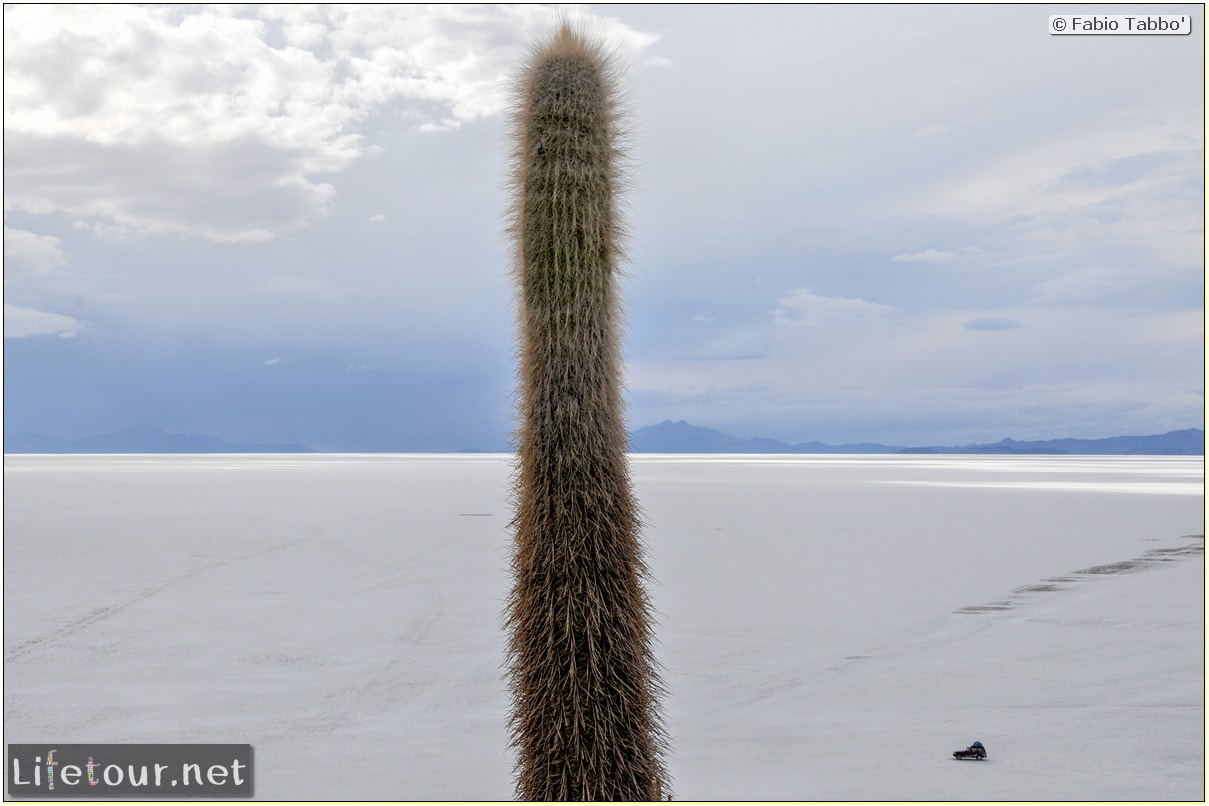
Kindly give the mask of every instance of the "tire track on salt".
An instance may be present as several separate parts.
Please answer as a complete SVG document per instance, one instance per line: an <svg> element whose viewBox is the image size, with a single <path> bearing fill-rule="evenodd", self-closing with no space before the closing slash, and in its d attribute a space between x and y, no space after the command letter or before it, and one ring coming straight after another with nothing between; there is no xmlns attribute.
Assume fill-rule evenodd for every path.
<svg viewBox="0 0 1209 806"><path fill-rule="evenodd" d="M181 574L115 604L95 609L83 617L73 620L62 627L46 635L21 642L5 654L5 663L11 663L37 650L80 631L91 625L103 620L172 586L202 574L240 562L273 553L286 550L307 542L310 538L305 538L209 564Z"/></svg>

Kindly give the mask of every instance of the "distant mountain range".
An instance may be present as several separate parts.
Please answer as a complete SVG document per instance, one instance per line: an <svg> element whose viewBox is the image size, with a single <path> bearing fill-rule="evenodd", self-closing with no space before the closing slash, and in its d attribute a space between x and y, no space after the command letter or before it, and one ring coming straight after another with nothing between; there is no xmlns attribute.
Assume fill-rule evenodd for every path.
<svg viewBox="0 0 1209 806"><path fill-rule="evenodd" d="M1127 436L1098 439L1059 439L1040 441L1019 441L1009 438L996 443L959 446L899 446L870 443L831 445L815 441L793 444L765 438L745 439L682 421L666 421L657 425L641 428L631 433L631 450L637 453L856 454L941 454L1204 455L1205 433L1200 429L1186 429L1153 436ZM141 426L112 433L71 440L33 433L4 434L4 452L10 454L247 453L316 453L315 449L296 443L231 443L210 436L167 433L156 428Z"/></svg>
<svg viewBox="0 0 1209 806"><path fill-rule="evenodd" d="M996 443L959 446L894 446L871 443L832 445L816 442L790 444L767 438L742 439L716 430L693 425L683 421L666 421L660 424L639 429L631 434L631 448L634 452L648 453L855 454L996 454L1141 455L1204 455L1205 433L1200 429L1185 429L1154 436L1127 436L1098 439L1060 439L1040 441L1019 441L1008 438Z"/></svg>
<svg viewBox="0 0 1209 806"><path fill-rule="evenodd" d="M36 454L74 454L189 453L314 453L314 449L298 444L244 444L227 442L210 436L173 434L151 427L141 426L116 432L73 440L66 440L42 434L29 433L5 434L3 451L7 454L31 453Z"/></svg>
<svg viewBox="0 0 1209 806"><path fill-rule="evenodd" d="M830 445L819 442L811 442L792 445L772 439L762 438L743 439L712 429L693 425L682 420L675 422L669 421L639 429L631 433L631 450L638 453L742 453L759 454L830 453L879 454L900 452L902 448L870 443Z"/></svg>

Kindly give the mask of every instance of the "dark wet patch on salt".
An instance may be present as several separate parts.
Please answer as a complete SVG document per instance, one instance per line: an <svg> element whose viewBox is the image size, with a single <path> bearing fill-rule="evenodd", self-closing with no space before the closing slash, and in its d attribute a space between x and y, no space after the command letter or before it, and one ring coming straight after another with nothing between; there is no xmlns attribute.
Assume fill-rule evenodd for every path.
<svg viewBox="0 0 1209 806"><path fill-rule="evenodd" d="M1014 603L1006 602L998 602L961 608L954 612L965 614L972 614L1008 610L1013 609Z"/></svg>
<svg viewBox="0 0 1209 806"><path fill-rule="evenodd" d="M1051 583L1041 583L1019 587L1014 589L1013 593L1051 592L1056 592L1064 589L1064 586L1049 582Z"/></svg>
<svg viewBox="0 0 1209 806"><path fill-rule="evenodd" d="M1083 575L1096 575L1120 573L1134 569L1148 563L1145 559L1139 559L1124 561L1113 563L1094 566L1076 572L1076 574Z"/></svg>
<svg viewBox="0 0 1209 806"><path fill-rule="evenodd" d="M1172 562L1186 557L1204 555L1204 534L1182 535L1182 537L1196 542L1179 546L1150 549L1140 556L1132 559L1092 566L1066 575L1045 578L1039 582L1015 588L1009 597L988 603L960 608L955 613L973 615L1014 609L1023 605L1035 594L1059 592L1083 581L1097 577L1131 572L1164 563Z"/></svg>

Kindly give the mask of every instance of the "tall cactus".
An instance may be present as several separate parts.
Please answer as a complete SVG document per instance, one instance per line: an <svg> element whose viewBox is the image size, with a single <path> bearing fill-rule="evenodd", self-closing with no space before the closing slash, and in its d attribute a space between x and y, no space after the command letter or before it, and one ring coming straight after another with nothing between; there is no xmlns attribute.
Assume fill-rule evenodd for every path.
<svg viewBox="0 0 1209 806"><path fill-rule="evenodd" d="M629 477L620 372L620 316L617 283L622 234L619 216L619 115L615 71L602 47L566 25L532 53L521 75L515 125L512 222L519 315L519 418L513 589L508 606L513 744L517 751L517 790L523 800L657 800L668 796L658 698L661 688L652 651L652 628L640 537L640 520Z"/></svg>

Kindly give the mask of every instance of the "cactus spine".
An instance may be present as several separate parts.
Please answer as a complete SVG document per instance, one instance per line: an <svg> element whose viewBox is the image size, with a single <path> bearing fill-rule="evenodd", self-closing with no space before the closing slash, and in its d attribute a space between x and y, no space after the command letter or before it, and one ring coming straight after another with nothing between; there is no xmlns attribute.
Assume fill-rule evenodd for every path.
<svg viewBox="0 0 1209 806"><path fill-rule="evenodd" d="M661 688L653 656L650 606L644 590L640 519L630 483L620 373L620 316L617 283L622 234L619 218L619 131L615 73L601 47L566 25L532 53L519 79L519 100L513 123L515 140L511 229L519 312L519 418L513 587L508 608L513 747L517 750L517 791L522 799L556 801L657 800L667 796L658 697Z"/></svg>

